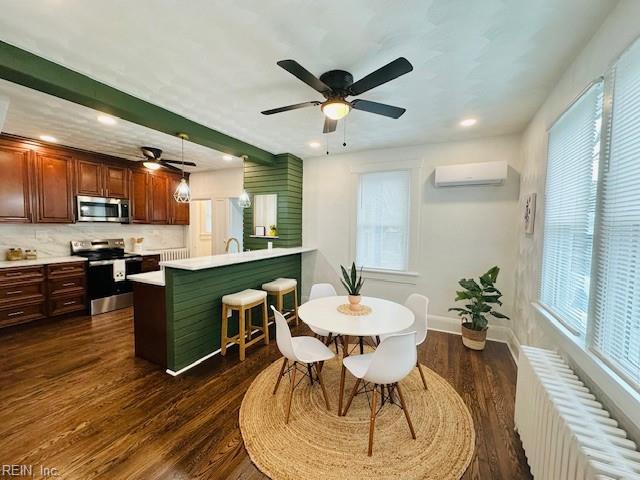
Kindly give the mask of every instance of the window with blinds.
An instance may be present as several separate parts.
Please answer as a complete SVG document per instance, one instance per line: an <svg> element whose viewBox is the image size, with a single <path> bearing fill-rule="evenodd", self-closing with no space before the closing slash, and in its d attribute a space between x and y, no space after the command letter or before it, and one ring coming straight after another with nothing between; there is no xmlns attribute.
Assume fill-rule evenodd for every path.
<svg viewBox="0 0 640 480"><path fill-rule="evenodd" d="M601 181L596 218L596 234L594 256L594 279L590 325L590 347L638 387L640 383L640 42L636 42L618 61L607 78L608 85L612 86L612 104L604 138L606 147L601 169Z"/></svg>
<svg viewBox="0 0 640 480"><path fill-rule="evenodd" d="M598 170L600 129L602 114L602 82L598 82L582 95L552 127L549 133L547 176L545 198L543 255L540 291L540 302L575 334L582 335L586 333L587 314L589 303L589 296L594 218Z"/></svg>
<svg viewBox="0 0 640 480"><path fill-rule="evenodd" d="M362 267L399 271L406 271L408 266L410 190L411 192L410 173L408 170L384 171L360 174L357 217L356 263Z"/></svg>

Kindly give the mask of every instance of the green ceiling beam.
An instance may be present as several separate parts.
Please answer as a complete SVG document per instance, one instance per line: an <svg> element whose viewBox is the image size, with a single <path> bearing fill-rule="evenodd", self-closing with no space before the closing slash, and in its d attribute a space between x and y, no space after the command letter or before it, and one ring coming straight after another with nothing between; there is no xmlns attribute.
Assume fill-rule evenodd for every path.
<svg viewBox="0 0 640 480"><path fill-rule="evenodd" d="M190 120L177 114L128 94L24 50L0 41L0 78L73 102L170 135L175 135L180 132L188 133L190 141L238 157L246 154L251 162L267 165L275 164L275 156L269 152Z"/></svg>

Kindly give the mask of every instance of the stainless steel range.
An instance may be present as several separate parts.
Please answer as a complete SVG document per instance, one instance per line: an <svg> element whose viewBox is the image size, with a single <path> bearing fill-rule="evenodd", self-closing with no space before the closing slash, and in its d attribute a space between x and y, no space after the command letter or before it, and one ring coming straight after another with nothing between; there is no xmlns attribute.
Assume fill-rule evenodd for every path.
<svg viewBox="0 0 640 480"><path fill-rule="evenodd" d="M125 253L125 244L123 239L107 239L103 240L84 240L71 242L71 254L88 258L87 283L92 315L103 313L131 306L133 302L132 285L130 281L126 279L127 275L141 273L142 256L138 254Z"/></svg>

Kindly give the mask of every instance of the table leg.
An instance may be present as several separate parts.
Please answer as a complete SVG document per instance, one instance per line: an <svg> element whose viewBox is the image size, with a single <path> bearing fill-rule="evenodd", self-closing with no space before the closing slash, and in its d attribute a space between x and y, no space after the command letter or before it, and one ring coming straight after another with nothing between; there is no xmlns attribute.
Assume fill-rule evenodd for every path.
<svg viewBox="0 0 640 480"><path fill-rule="evenodd" d="M346 369L343 362L341 370L340 386L339 395L338 416L342 416L342 410L344 389ZM349 356L348 347L348 335L342 335L343 347L343 359Z"/></svg>

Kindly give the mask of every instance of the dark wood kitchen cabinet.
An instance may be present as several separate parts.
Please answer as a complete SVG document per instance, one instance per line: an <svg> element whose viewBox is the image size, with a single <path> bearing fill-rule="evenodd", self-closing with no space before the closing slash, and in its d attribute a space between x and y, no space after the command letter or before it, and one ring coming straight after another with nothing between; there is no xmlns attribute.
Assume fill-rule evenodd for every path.
<svg viewBox="0 0 640 480"><path fill-rule="evenodd" d="M127 168L94 162L86 160L76 160L76 173L77 193L81 195L120 198L128 198L129 188L129 177Z"/></svg>
<svg viewBox="0 0 640 480"><path fill-rule="evenodd" d="M74 223L73 202L73 160L71 156L60 153L35 152L35 170L37 199L36 218L37 223Z"/></svg>
<svg viewBox="0 0 640 480"><path fill-rule="evenodd" d="M0 200L0 222L5 222L20 223L31 222L31 192L30 183L31 171L30 152L28 149L3 145L0 145L0 187L1 196Z"/></svg>
<svg viewBox="0 0 640 480"><path fill-rule="evenodd" d="M149 207L150 205L150 175L144 171L133 171L131 175L131 193L130 204L132 219L132 223L150 223Z"/></svg>
<svg viewBox="0 0 640 480"><path fill-rule="evenodd" d="M169 183L169 199L171 207L170 216L170 223L177 225L189 225L189 203L177 203L173 197L173 194L178 186L182 177L171 175Z"/></svg>
<svg viewBox="0 0 640 480"><path fill-rule="evenodd" d="M169 215L169 179L165 175L153 174L150 181L151 187L150 194L151 206L150 210L151 216L151 223L158 224L168 224L170 220Z"/></svg>
<svg viewBox="0 0 640 480"><path fill-rule="evenodd" d="M103 164L104 176L104 196L115 198L129 198L129 168Z"/></svg>

